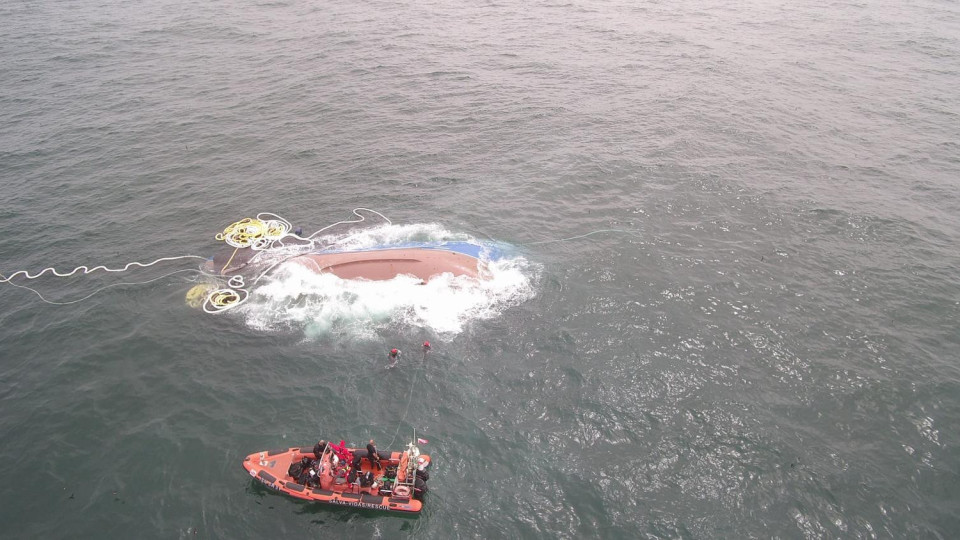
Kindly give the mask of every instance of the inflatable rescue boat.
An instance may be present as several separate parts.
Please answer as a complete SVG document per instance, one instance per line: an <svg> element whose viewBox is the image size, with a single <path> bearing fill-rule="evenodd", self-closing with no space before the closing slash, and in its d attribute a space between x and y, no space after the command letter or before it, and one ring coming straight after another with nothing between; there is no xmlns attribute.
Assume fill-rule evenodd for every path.
<svg viewBox="0 0 960 540"><path fill-rule="evenodd" d="M431 462L429 455L421 454L415 443L410 443L404 451L379 451L372 461L366 449L346 448L342 440L340 445L331 443L319 444L313 448L297 447L258 452L245 457L243 466L253 478L270 488L295 498L335 505L408 513L421 512Z"/></svg>

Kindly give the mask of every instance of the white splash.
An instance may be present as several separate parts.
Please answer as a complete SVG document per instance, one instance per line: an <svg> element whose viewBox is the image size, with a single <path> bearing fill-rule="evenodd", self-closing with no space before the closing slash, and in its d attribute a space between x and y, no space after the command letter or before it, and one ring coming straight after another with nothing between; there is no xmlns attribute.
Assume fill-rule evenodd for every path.
<svg viewBox="0 0 960 540"><path fill-rule="evenodd" d="M507 309L534 297L540 268L520 256L487 262L488 274L482 279L444 274L433 277L426 283L412 276L401 276L385 281L345 280L331 274L319 274L300 264L283 263L253 289L248 300L238 310L250 328L265 331L301 329L308 339L333 335L347 335L354 338L374 338L379 330L406 327L423 328L442 339L455 337L472 321L496 318ZM471 240L465 235L454 235L433 224L405 226L384 226L345 236L334 241L337 248L355 249L393 243L447 240Z"/></svg>
<svg viewBox="0 0 960 540"><path fill-rule="evenodd" d="M454 233L435 223L417 223L419 224L396 225L392 224L363 229L339 236L328 236L317 238L333 248L346 250L370 248L372 247L410 242L474 241L471 237L464 233Z"/></svg>

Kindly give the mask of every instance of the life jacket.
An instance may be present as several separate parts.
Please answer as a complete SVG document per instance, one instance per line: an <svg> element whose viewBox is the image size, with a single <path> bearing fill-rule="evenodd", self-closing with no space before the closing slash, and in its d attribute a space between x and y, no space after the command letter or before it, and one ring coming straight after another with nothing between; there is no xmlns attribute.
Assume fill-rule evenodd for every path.
<svg viewBox="0 0 960 540"><path fill-rule="evenodd" d="M352 463L353 459L353 454L345 447L345 443L342 439L339 445L330 444L328 443L330 447L342 463Z"/></svg>

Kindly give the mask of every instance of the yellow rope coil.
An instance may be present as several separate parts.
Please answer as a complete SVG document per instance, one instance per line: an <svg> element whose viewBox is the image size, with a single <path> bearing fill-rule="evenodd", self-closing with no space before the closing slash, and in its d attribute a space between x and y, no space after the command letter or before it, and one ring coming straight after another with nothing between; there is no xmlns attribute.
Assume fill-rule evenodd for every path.
<svg viewBox="0 0 960 540"><path fill-rule="evenodd" d="M216 235L216 240L223 241L232 246L238 248L268 249L273 241L281 238L289 232L289 224L278 220L263 220L255 218L245 218L226 227L223 232Z"/></svg>
<svg viewBox="0 0 960 540"><path fill-rule="evenodd" d="M210 296L210 301L214 306L221 307L229 306L239 301L240 297L235 291L218 291Z"/></svg>
<svg viewBox="0 0 960 540"><path fill-rule="evenodd" d="M223 288L208 292L202 304L202 309L207 313L216 313L236 307L245 302L249 294L245 289L239 289Z"/></svg>

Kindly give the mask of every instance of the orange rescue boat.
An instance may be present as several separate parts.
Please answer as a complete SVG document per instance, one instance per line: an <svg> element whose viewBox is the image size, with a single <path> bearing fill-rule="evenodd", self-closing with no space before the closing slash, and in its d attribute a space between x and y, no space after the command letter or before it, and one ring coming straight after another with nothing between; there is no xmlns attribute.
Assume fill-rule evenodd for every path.
<svg viewBox="0 0 960 540"><path fill-rule="evenodd" d="M379 460L371 461L366 449L347 448L342 445L330 443L312 448L296 447L258 452L247 456L242 465L253 478L270 488L296 498L335 505L408 513L421 512L431 461L429 455L421 454L415 443L410 443L404 451L378 452Z"/></svg>

